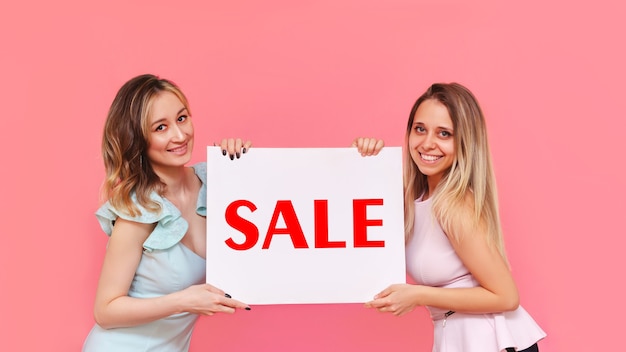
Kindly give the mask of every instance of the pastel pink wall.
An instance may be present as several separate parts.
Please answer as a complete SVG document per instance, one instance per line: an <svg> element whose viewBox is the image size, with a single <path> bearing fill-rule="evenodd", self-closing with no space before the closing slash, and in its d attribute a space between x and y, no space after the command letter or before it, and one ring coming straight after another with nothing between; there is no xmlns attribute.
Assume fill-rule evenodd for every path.
<svg viewBox="0 0 626 352"><path fill-rule="evenodd" d="M5 2L0 13L0 100L2 133L0 159L0 349L4 351L78 351L93 322L92 304L106 240L94 217L103 170L99 148L105 113L119 85L134 75L150 71L178 82L191 99L198 144L194 162L205 158L202 146L226 136L245 136L261 147L294 147L348 146L352 137L359 135L383 137L389 145L401 145L407 115L415 98L433 81L460 81L476 93L486 113L500 191L502 214L509 254L524 305L550 336L539 345L542 351L601 351L620 346L624 291L622 287L625 182L622 169L626 144L624 136L625 26L623 5L618 1L487 1L357 0L101 1L62 0L58 1ZM201 319L194 334L192 351L429 351L432 326L423 309L397 319L355 305L253 307L253 311Z"/></svg>

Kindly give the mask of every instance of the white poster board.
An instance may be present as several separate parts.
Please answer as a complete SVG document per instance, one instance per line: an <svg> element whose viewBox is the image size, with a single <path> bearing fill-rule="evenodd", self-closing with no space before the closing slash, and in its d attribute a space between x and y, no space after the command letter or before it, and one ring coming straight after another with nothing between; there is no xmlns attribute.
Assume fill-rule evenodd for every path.
<svg viewBox="0 0 626 352"><path fill-rule="evenodd" d="M406 283L404 245L401 147L385 147L378 156L362 157L355 148L252 148L239 159L232 160L222 155L220 147L207 147L207 282L222 289L241 301L252 304L362 303L371 300L374 295L392 283Z"/></svg>

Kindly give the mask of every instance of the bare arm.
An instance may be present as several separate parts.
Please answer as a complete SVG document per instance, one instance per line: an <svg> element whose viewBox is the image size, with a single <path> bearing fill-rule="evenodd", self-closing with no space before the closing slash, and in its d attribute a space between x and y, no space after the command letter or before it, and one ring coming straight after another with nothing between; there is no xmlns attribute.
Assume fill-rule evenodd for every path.
<svg viewBox="0 0 626 352"><path fill-rule="evenodd" d="M519 304L519 297L517 287L507 264L495 247L487 245L484 226L482 225L475 229L466 227L467 222L458 227L458 231L462 231L459 242L450 238L456 253L478 282L479 286L465 289L440 289L442 292L435 292L436 296L428 299L430 305L452 310L474 313L485 313L515 310Z"/></svg>
<svg viewBox="0 0 626 352"><path fill-rule="evenodd" d="M470 313L486 313L507 311L516 309L520 303L516 285L507 264L497 250L487 244L484 224L470 225L472 221L457 221L454 230L460 232L459 241L449 236L456 253L478 282L480 286L469 288L441 288L418 285L399 284L390 286L377 295L373 301L367 302L365 306L399 315L405 314L418 306L427 305L455 311ZM460 217L469 216L471 209L466 209L467 213Z"/></svg>
<svg viewBox="0 0 626 352"><path fill-rule="evenodd" d="M236 308L246 308L247 304L224 297L224 292L210 285L195 285L181 291L155 298L134 298L128 296L128 292L142 255L143 243L154 228L154 224L143 224L117 218L116 222L108 244L101 272L96 295L94 310L94 316L97 323L104 328L125 327L143 324L163 318L176 313L187 312L198 314L209 315L219 312L233 313Z"/></svg>

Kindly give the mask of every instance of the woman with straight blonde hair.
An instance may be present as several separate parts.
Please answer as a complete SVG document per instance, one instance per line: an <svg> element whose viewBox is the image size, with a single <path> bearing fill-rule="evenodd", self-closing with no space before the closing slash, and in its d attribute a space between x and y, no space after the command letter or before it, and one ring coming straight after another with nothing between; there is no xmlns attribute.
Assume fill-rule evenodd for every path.
<svg viewBox="0 0 626 352"><path fill-rule="evenodd" d="M457 83L431 85L424 94L418 98L411 110L406 130L405 177L405 227L407 271L416 284L394 284L379 293L365 306L396 315L404 315L419 306L426 306L430 313L434 326L433 352L463 352L538 351L537 342L545 337L545 333L519 304L518 291L508 264L499 217L496 185L490 154L484 117L476 98L468 89Z"/></svg>

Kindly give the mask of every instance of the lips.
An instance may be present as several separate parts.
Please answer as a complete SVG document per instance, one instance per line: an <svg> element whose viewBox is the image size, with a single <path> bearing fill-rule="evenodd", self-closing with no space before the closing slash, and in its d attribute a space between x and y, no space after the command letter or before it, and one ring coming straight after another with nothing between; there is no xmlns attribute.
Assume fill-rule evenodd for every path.
<svg viewBox="0 0 626 352"><path fill-rule="evenodd" d="M186 143L183 145L175 148L169 149L168 148L168 152L169 152L177 154L185 154L187 151L188 144Z"/></svg>

